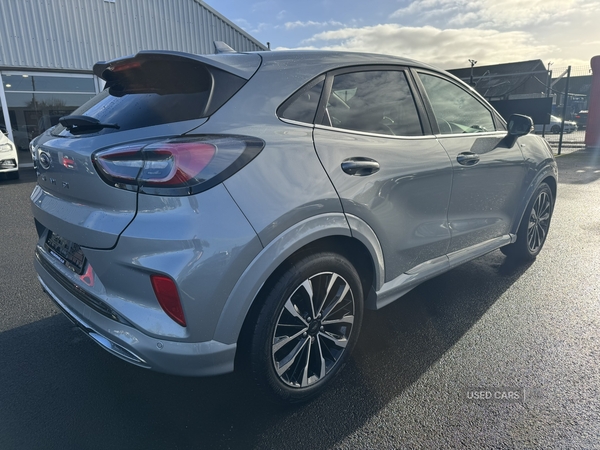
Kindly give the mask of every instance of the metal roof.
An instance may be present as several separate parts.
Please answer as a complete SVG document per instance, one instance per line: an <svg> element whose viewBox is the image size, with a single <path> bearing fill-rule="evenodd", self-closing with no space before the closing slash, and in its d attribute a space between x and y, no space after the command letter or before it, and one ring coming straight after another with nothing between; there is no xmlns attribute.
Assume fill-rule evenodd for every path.
<svg viewBox="0 0 600 450"><path fill-rule="evenodd" d="M484 66L477 66L473 67L473 81L475 85L475 89L483 96L487 98L504 97L515 94L534 93L540 93L545 91L545 85L547 72L542 61L540 59ZM448 71L468 84L470 80L471 68L450 69Z"/></svg>
<svg viewBox="0 0 600 450"><path fill-rule="evenodd" d="M141 50L169 50L200 54L214 54L213 40L223 41L239 52L266 50L266 47L200 0L1 0L0 5L0 68L90 71L95 62L134 54Z"/></svg>

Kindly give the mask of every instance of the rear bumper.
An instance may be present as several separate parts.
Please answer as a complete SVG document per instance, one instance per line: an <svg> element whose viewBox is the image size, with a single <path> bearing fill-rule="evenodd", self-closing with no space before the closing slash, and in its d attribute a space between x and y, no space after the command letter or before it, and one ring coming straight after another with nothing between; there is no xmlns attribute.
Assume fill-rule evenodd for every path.
<svg viewBox="0 0 600 450"><path fill-rule="evenodd" d="M194 343L169 341L148 336L137 329L109 318L83 303L50 275L37 259L34 263L41 284L44 290L65 315L89 337L103 348L114 355L132 364L165 373L188 376L202 376L222 374L233 371L236 345L212 341Z"/></svg>

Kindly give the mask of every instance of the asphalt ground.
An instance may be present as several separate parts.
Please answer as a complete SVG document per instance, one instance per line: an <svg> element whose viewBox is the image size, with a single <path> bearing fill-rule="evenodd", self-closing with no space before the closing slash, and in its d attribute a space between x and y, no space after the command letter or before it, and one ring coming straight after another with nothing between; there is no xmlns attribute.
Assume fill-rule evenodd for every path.
<svg viewBox="0 0 600 450"><path fill-rule="evenodd" d="M498 250L425 283L383 310L366 315L359 343L349 363L332 388L311 403L294 407L273 406L251 390L240 374L198 379L162 375L134 367L106 353L71 325L40 290L32 265L36 235L28 201L35 182L33 170L22 170L20 181L0 181L0 226L2 241L0 264L0 449L271 449L514 448L600 448L600 152L576 151L557 158L560 169L559 192L551 229L545 248L534 263L512 267Z"/></svg>

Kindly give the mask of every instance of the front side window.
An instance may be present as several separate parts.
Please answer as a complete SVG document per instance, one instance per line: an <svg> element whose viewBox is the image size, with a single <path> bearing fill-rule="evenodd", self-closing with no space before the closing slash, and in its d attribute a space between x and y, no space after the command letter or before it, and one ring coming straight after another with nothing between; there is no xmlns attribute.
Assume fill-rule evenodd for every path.
<svg viewBox="0 0 600 450"><path fill-rule="evenodd" d="M473 96L448 80L432 75L424 73L419 73L419 77L424 87L432 107L441 134L473 133L495 131L495 127L491 112Z"/></svg>
<svg viewBox="0 0 600 450"><path fill-rule="evenodd" d="M332 89L327 102L322 124L343 129L381 134L403 136L418 136L423 134L422 128L415 104L405 73L398 70L382 70L356 72L334 75Z"/></svg>

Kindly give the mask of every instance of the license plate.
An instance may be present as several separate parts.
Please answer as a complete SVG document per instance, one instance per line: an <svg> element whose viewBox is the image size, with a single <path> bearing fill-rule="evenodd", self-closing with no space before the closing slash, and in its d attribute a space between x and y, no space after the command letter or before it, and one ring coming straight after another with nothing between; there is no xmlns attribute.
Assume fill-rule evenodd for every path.
<svg viewBox="0 0 600 450"><path fill-rule="evenodd" d="M68 240L50 231L46 240L46 249L55 259L59 261L72 271L80 275L83 273L83 269L85 265L85 257L79 245Z"/></svg>

